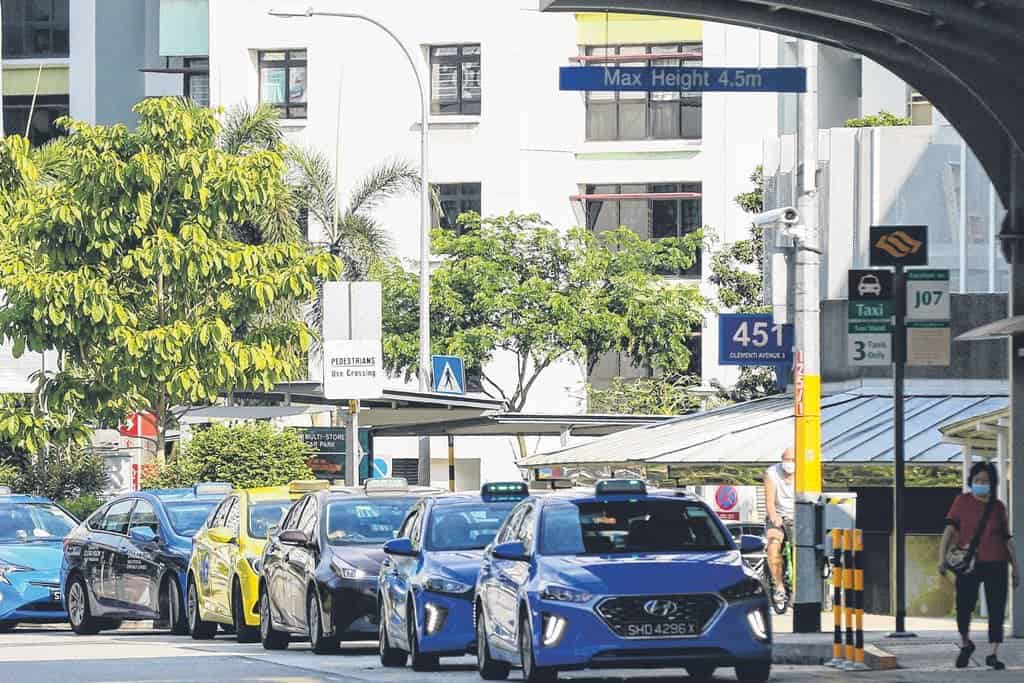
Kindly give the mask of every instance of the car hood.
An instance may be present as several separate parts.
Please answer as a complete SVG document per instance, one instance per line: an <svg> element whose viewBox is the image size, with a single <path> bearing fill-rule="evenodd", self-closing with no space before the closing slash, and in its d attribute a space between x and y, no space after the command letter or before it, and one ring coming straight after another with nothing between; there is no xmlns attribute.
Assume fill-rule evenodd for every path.
<svg viewBox="0 0 1024 683"><path fill-rule="evenodd" d="M460 551L431 552L430 557L431 565L428 570L431 574L447 576L471 586L475 585L481 566L483 558L483 550L466 550Z"/></svg>
<svg viewBox="0 0 1024 683"><path fill-rule="evenodd" d="M380 546L336 545L331 547L333 556L353 567L373 576L378 574L385 555Z"/></svg>
<svg viewBox="0 0 1024 683"><path fill-rule="evenodd" d="M63 556L63 544L58 540L50 540L46 541L39 541L4 543L0 541L0 563L7 563L29 568L39 572L59 572Z"/></svg>
<svg viewBox="0 0 1024 683"><path fill-rule="evenodd" d="M618 594L667 594L717 591L741 581L746 575L738 551L716 551L679 554L652 554L585 556L547 556L542 558L542 581L586 591L597 595Z"/></svg>

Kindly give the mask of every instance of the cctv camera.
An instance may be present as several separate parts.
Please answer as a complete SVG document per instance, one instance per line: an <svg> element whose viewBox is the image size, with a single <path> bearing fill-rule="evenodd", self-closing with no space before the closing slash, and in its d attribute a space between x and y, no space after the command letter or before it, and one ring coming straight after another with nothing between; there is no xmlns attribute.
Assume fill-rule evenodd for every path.
<svg viewBox="0 0 1024 683"><path fill-rule="evenodd" d="M799 221L799 212L794 207L785 207L758 214L752 219L755 225L761 227L768 227L779 224L784 225L796 225Z"/></svg>

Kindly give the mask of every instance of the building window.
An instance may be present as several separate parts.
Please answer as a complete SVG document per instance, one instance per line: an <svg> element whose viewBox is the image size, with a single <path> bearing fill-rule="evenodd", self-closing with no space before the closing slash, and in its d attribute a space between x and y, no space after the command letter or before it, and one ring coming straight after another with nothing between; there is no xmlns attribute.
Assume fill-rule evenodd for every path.
<svg viewBox="0 0 1024 683"><path fill-rule="evenodd" d="M659 184L603 185L587 185L583 197L587 226L590 231L597 233L625 226L645 239L651 240L681 237L702 228L702 212L701 183L665 183ZM699 249L694 264L683 272L664 273L671 276L699 276L701 272L701 254Z"/></svg>
<svg viewBox="0 0 1024 683"><path fill-rule="evenodd" d="M909 111L912 125L931 125L933 122L933 106L920 92L912 91L910 96Z"/></svg>
<svg viewBox="0 0 1024 683"><path fill-rule="evenodd" d="M434 224L446 230L453 230L460 235L465 227L457 220L461 214L468 212L481 213L481 183L454 183L434 185L433 187L437 197L437 205L435 209Z"/></svg>
<svg viewBox="0 0 1024 683"><path fill-rule="evenodd" d="M586 136L588 140L700 139L702 131L702 93L654 92L587 92L586 97ZM589 65L639 66L702 66L702 43L683 43L683 44L585 47L581 61ZM655 58L660 54L666 57Z"/></svg>
<svg viewBox="0 0 1024 683"><path fill-rule="evenodd" d="M281 118L292 119L307 119L307 50L259 51L259 70L260 74L259 95L260 102L278 108Z"/></svg>
<svg viewBox="0 0 1024 683"><path fill-rule="evenodd" d="M3 59L34 58L56 58L69 56L69 0L3 0L2 47Z"/></svg>
<svg viewBox="0 0 1024 683"><path fill-rule="evenodd" d="M191 99L197 106L210 107L210 92L209 61L208 57L196 57L192 58L184 58L184 96Z"/></svg>
<svg viewBox="0 0 1024 683"><path fill-rule="evenodd" d="M41 95L36 98L34 109L32 105L32 96L7 96L3 98L3 112L4 134L9 135L25 135L27 126L29 139L32 145L38 146L58 137L66 134L53 123L59 118L69 114L69 95ZM31 110L31 125L28 124Z"/></svg>
<svg viewBox="0 0 1024 683"><path fill-rule="evenodd" d="M481 51L480 44L464 45L434 46L430 48L432 109L433 114L481 114Z"/></svg>

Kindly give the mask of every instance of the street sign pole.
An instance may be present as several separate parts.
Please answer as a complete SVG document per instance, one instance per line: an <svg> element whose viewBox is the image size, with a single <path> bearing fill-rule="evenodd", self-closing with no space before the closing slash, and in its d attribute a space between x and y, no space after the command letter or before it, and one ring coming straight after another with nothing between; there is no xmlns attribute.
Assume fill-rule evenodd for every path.
<svg viewBox="0 0 1024 683"><path fill-rule="evenodd" d="M893 280L895 304L895 319L893 344L894 380L894 533L895 543L895 612L896 630L890 637L912 637L916 634L905 632L906 605L905 528L904 514L905 468L905 405L904 392L907 351L906 316L907 308L905 267L897 263Z"/></svg>

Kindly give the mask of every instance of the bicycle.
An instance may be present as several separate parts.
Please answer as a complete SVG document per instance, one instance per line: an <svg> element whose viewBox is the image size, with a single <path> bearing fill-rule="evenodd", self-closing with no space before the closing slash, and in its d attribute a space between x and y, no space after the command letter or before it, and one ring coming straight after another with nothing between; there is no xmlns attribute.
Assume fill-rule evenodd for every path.
<svg viewBox="0 0 1024 683"><path fill-rule="evenodd" d="M792 573L795 566L794 547L790 542L789 525L785 525L780 552L782 563L783 595L781 599L777 598L777 593L775 589L774 579L766 560L762 566L764 584L768 587L769 599L776 614L781 615L785 613L791 604L793 592L793 578Z"/></svg>

